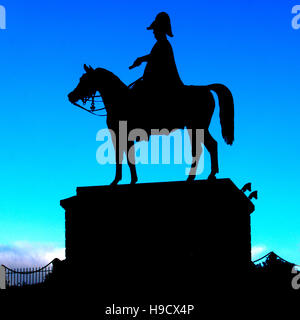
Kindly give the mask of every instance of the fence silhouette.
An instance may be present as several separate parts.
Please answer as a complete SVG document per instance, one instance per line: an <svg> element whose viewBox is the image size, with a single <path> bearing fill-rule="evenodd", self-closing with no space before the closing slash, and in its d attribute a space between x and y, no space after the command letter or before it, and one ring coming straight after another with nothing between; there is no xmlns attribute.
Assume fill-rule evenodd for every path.
<svg viewBox="0 0 300 320"><path fill-rule="evenodd" d="M53 271L53 260L43 267L21 268L10 268L3 265L5 272L5 278L6 288L19 287L38 285L44 283L45 281Z"/></svg>

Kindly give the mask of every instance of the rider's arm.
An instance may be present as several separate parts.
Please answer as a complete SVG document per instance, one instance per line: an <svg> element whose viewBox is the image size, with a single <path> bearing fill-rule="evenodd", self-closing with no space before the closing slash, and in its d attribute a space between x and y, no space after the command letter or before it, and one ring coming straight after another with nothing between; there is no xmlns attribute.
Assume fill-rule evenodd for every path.
<svg viewBox="0 0 300 320"><path fill-rule="evenodd" d="M148 62L150 55L150 54L143 56L137 59L140 59L141 62Z"/></svg>
<svg viewBox="0 0 300 320"><path fill-rule="evenodd" d="M131 69L136 67L140 65L141 65L142 62L148 62L150 55L150 54L143 56L136 59L132 66L129 67L129 69Z"/></svg>

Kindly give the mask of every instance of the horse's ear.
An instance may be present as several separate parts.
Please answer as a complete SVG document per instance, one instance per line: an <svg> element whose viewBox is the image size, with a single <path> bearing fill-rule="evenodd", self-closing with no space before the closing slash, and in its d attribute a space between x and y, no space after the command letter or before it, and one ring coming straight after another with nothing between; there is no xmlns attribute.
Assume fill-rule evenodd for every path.
<svg viewBox="0 0 300 320"><path fill-rule="evenodd" d="M88 67L85 63L84 66L84 70L88 73L92 71L94 71L94 69L90 66Z"/></svg>
<svg viewBox="0 0 300 320"><path fill-rule="evenodd" d="M84 65L84 69L87 73L91 70L89 68L85 63Z"/></svg>

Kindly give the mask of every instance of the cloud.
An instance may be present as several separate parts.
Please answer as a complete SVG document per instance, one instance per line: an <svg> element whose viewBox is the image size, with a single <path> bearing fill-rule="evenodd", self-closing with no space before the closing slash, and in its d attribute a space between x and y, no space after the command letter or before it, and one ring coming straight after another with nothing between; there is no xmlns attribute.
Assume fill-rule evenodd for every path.
<svg viewBox="0 0 300 320"><path fill-rule="evenodd" d="M262 245L257 245L259 246L254 246L251 248L251 252L252 260L255 260L261 257L262 255L263 257L263 253L265 253L267 249L266 246Z"/></svg>
<svg viewBox="0 0 300 320"><path fill-rule="evenodd" d="M0 245L0 265L3 264L8 267L14 268L23 267L41 267L47 264L55 258L64 259L65 257L65 249L57 247L52 244L38 243L32 243L23 241L19 241L9 245Z"/></svg>

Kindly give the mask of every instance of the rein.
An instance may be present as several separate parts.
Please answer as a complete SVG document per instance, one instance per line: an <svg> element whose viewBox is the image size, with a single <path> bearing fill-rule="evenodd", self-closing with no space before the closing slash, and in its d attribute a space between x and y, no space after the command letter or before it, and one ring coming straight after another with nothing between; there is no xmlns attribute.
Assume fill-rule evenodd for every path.
<svg viewBox="0 0 300 320"><path fill-rule="evenodd" d="M83 105L90 101L91 102L91 106L90 109L88 109L83 106L82 106L75 102L73 103L72 104L96 116L103 117L107 116L107 114L103 115L96 114L95 112L105 110L105 107L104 107L97 109L95 107L95 103L98 102L102 102L103 104L103 100L95 101L95 98L102 98L101 95L93 95L89 98L84 98L83 101ZM143 78L144 77L141 77L129 85L128 88L131 89L135 83Z"/></svg>
<svg viewBox="0 0 300 320"><path fill-rule="evenodd" d="M103 100L97 101L95 101L95 98L101 98L101 95L95 96L97 95L92 95L92 97L90 98L84 98L83 103L85 106L86 102L87 102L91 101L91 105L90 110L82 106L75 102L73 103L72 104L92 114L96 116L104 117L108 115L107 114L103 115L96 114L95 112L103 110L105 110L105 107L104 107L97 109L95 107L95 102L103 102Z"/></svg>

